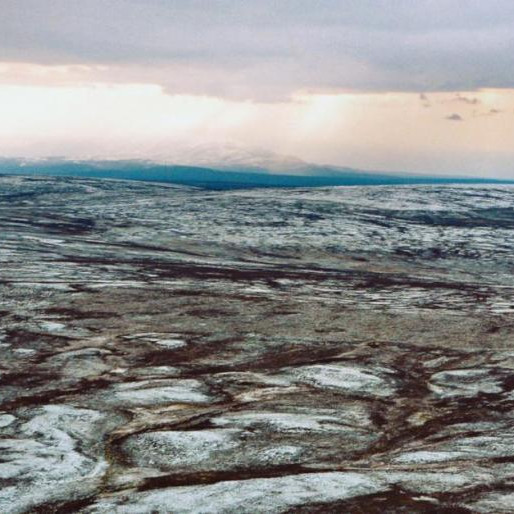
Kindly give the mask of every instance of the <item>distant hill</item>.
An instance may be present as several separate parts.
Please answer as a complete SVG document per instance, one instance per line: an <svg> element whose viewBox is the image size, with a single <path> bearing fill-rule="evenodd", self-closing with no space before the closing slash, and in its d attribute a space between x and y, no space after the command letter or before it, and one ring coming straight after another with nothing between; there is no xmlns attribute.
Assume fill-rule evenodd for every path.
<svg viewBox="0 0 514 514"><path fill-rule="evenodd" d="M24 159L5 158L0 160L0 173L6 174L43 175L81 177L119 179L172 183L214 189L227 189L275 187L279 188L370 185L460 184L497 184L514 183L514 181L496 179L438 176L363 171L359 170L313 165L308 174L304 168L303 174L277 174L266 170L240 169L230 171L205 167L165 164L144 160L69 160L60 158Z"/></svg>

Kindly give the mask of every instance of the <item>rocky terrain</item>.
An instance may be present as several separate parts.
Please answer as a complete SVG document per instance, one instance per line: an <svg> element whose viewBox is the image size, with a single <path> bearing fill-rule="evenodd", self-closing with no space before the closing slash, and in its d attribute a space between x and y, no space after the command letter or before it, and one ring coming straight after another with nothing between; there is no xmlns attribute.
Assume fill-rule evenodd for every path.
<svg viewBox="0 0 514 514"><path fill-rule="evenodd" d="M231 191L207 191L187 187L107 180L2 176L0 184L0 513L245 513L306 512L391 513L399 512L510 513L514 510L514 192L513 186L428 186Z"/></svg>

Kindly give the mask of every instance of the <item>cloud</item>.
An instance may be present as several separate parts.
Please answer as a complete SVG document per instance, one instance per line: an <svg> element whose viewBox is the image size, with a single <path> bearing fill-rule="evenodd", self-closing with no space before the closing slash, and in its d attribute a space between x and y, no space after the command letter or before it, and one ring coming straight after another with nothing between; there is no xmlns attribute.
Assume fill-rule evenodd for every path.
<svg viewBox="0 0 514 514"><path fill-rule="evenodd" d="M3 61L31 63L48 66L87 66L93 70L87 81L157 83L170 92L270 100L286 98L296 91L329 92L347 90L362 92L396 91L417 92L451 91L514 87L514 3L510 0L467 0L465 10L461 0L409 0L387 0L385 8L378 8L375 0L280 0L218 0L214 2L194 0L2 0L0 23Z"/></svg>
<svg viewBox="0 0 514 514"><path fill-rule="evenodd" d="M469 97L463 96L458 93L456 95L451 101L463 103L469 105L477 105L481 103L479 99L475 97Z"/></svg>
<svg viewBox="0 0 514 514"><path fill-rule="evenodd" d="M423 93L422 92L419 96L419 98L424 108L429 108L431 107L431 103L427 95Z"/></svg>
<svg viewBox="0 0 514 514"><path fill-rule="evenodd" d="M502 113L504 111L494 108L492 108L488 110L490 111L482 112L477 112L479 113L474 112L474 117L488 117L495 116Z"/></svg>
<svg viewBox="0 0 514 514"><path fill-rule="evenodd" d="M457 114L458 113L453 113L453 114L446 116L445 119L451 121L464 121L464 120L461 115Z"/></svg>

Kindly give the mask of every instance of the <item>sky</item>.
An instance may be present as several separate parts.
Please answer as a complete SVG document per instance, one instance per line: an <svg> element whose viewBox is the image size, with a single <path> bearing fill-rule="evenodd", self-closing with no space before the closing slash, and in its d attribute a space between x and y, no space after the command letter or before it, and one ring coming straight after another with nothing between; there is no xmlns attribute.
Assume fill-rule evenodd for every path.
<svg viewBox="0 0 514 514"><path fill-rule="evenodd" d="M108 0L0 0L0 155L36 157L54 155L81 158L151 158L178 161L214 147L219 148L220 160L234 148L250 148L251 152L292 156L311 162L377 170L462 174L514 178L514 1L505 0Z"/></svg>

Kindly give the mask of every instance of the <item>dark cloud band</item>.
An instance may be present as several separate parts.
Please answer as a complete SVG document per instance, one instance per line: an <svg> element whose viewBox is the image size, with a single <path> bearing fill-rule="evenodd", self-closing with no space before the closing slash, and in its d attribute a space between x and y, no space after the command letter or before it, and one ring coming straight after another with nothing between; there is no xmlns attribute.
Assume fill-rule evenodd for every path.
<svg viewBox="0 0 514 514"><path fill-rule="evenodd" d="M110 65L129 80L158 82L171 91L270 99L281 98L298 89L317 90L346 89L361 91L447 91L514 87L514 2L507 0L416 0L385 0L379 3L371 0L283 0L279 2L268 0L220 0L214 1L182 0L3 0L0 20L1 60L57 64L83 63Z"/></svg>

